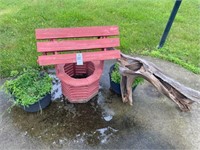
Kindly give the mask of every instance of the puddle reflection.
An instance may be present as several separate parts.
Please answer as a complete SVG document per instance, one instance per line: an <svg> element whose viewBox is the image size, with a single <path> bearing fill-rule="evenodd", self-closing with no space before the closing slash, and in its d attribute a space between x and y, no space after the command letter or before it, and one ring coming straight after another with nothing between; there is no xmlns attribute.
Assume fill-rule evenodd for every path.
<svg viewBox="0 0 200 150"><path fill-rule="evenodd" d="M53 146L58 148L62 146L65 142L70 140L76 143L83 143L87 144L91 146L96 146L100 144L108 143L110 138L117 133L118 130L110 126L114 115L114 113L105 103L105 99L104 94L101 93L104 91L100 91L99 94L87 103L83 104L69 104L64 105L61 92L59 80L54 75L50 75L54 78L53 83L54 84L52 92L52 98L54 102L47 108L41 113L40 112L36 113L27 113L19 108L13 108L12 113L11 112L13 119L14 125L20 129L24 132L24 136L31 136L36 138Z"/></svg>

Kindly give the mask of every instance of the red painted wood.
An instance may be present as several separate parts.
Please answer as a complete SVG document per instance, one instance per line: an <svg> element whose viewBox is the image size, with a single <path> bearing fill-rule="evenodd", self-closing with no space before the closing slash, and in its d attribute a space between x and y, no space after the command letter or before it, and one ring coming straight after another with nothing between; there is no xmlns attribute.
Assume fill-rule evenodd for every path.
<svg viewBox="0 0 200 150"><path fill-rule="evenodd" d="M71 38L88 37L93 37L108 36L112 36L119 35L119 31L117 26L101 26L99 27L87 27L69 28L54 28L40 29L36 29L36 39L40 40L43 39L52 39L67 38Z"/></svg>
<svg viewBox="0 0 200 150"><path fill-rule="evenodd" d="M50 55L44 55L38 57L38 63L43 66L50 65L55 65L57 70L56 74L61 81L63 93L69 101L81 103L85 102L89 100L98 93L99 85L99 80L103 70L103 60L120 58L120 51L112 48L119 46L119 38L107 38L108 36L112 36L119 35L118 26L108 26L106 27L94 27L72 28L63 28L39 29L36 30L36 39L42 40L43 39L47 39L51 41L39 42L37 44L38 51L46 54L50 53ZM103 50L98 52L82 52L84 62L92 61L94 65L89 65L77 66L75 68L73 63L76 63L76 53L66 54L60 54L57 52L66 51L83 50L94 49L98 49L96 48ZM67 40L57 41L54 39L71 38L81 38L83 37L98 37L88 40ZM91 72L86 73L90 76L83 79L75 79L71 77L75 74L85 74L87 70ZM113 49L110 51L105 51L110 49L111 48Z"/></svg>
<svg viewBox="0 0 200 150"><path fill-rule="evenodd" d="M74 53L72 54L66 54L50 55L46 55L40 56L38 57L38 61L39 65L43 66L50 65L60 64L71 63L76 63L76 54ZM115 50L113 51L108 51L92 52L82 53L83 57L83 61L85 62L90 61L102 60L115 59L120 58L120 52L119 50Z"/></svg>
<svg viewBox="0 0 200 150"><path fill-rule="evenodd" d="M85 50L92 49L103 48L116 47L120 45L119 38L108 38L106 39L87 40L71 40L63 41L45 42L37 42L37 48L38 52L52 52L56 51L73 50Z"/></svg>

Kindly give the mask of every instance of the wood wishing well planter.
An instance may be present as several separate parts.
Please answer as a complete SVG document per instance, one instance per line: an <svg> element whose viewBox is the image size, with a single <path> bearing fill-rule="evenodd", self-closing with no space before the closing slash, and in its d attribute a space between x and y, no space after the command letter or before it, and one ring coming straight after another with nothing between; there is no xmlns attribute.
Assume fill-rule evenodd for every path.
<svg viewBox="0 0 200 150"><path fill-rule="evenodd" d="M75 63L71 63L62 65L59 65L57 68L59 71L58 77L61 79L62 91L65 96L70 102L77 103L81 103L86 102L96 95L98 92L99 86L99 82L100 78L103 68L103 62L101 61L94 61L92 62L86 62L82 64L84 65L76 65Z"/></svg>
<svg viewBox="0 0 200 150"><path fill-rule="evenodd" d="M38 57L38 61L39 65L43 66L50 65L55 65L56 73L57 77L61 80L62 90L63 95L71 102L76 103L83 103L88 101L98 93L100 76L101 76L103 68L104 60L120 58L120 51L113 48L119 46L119 38L113 38L109 37L119 35L118 26L105 26L101 27L91 27L69 28L58 28L40 29L36 29L36 40L46 40L37 42L37 51L42 53L43 55ZM75 38L79 38L75 40ZM112 49L113 50L107 50Z"/></svg>

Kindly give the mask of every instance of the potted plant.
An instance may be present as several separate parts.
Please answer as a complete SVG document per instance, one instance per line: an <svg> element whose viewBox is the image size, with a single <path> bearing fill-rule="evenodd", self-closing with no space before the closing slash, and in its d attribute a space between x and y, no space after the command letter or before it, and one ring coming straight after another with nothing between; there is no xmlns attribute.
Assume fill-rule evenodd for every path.
<svg viewBox="0 0 200 150"><path fill-rule="evenodd" d="M41 72L35 69L24 69L24 71L10 80L8 80L4 83L3 87L5 87L6 92L11 94L13 96L15 104L16 104L28 112L36 112L42 109L43 109L49 105L51 101L51 96L52 80L50 76L46 73L45 72ZM16 76L17 72L12 72L12 76L13 74L14 73Z"/></svg>
<svg viewBox="0 0 200 150"><path fill-rule="evenodd" d="M110 81L110 90L114 91L116 94L121 95L121 91L120 84L121 76L119 72L119 65L120 64L116 63L110 67L109 75ZM137 77L134 81L134 83L132 84L132 88L133 92L134 90L137 86L138 85L144 82L144 79L140 77Z"/></svg>

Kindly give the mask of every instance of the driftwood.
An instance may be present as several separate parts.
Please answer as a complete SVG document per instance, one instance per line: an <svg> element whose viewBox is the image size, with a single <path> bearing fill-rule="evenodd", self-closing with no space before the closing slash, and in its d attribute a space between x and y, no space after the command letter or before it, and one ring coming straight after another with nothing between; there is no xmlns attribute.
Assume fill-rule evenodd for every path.
<svg viewBox="0 0 200 150"><path fill-rule="evenodd" d="M178 105L181 110L184 111L189 111L190 109L190 105L194 102L200 102L200 92L196 91L181 84L167 76L159 69L153 64L143 59L139 58L132 57L121 53L122 58L118 60L120 65L119 67L120 73L122 76L120 86L121 86L122 100L124 102L128 102L131 106L132 104L132 84L134 81L135 77L139 77L138 76L142 77L148 81L154 86L156 87L159 92L164 94L165 95Z"/></svg>

